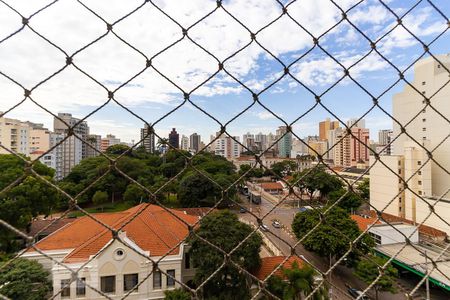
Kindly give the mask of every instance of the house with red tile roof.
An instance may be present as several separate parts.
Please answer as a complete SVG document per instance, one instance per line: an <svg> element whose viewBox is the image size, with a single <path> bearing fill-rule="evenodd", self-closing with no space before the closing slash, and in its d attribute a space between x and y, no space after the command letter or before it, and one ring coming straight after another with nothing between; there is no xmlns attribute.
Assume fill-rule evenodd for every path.
<svg viewBox="0 0 450 300"><path fill-rule="evenodd" d="M263 281L277 268L278 268L275 272L274 275L281 277L283 277L282 272L282 268L287 269L291 268L295 261L300 269L303 266L305 262L297 256L290 256L286 261L286 256L272 256L270 257L265 257L261 258L261 264L259 268L253 272L254 276ZM279 269L278 267L281 265Z"/></svg>
<svg viewBox="0 0 450 300"><path fill-rule="evenodd" d="M271 194L281 194L283 191L283 185L279 182L264 182L260 184L260 185L263 190Z"/></svg>
<svg viewBox="0 0 450 300"><path fill-rule="evenodd" d="M192 267L187 251L188 247L185 240L189 233L188 226L193 225L199 220L198 216L188 214L179 210L165 209L158 206L144 203L122 212L92 214L93 218L89 216L79 218L67 224L35 244L39 252L32 248L23 253L23 257L39 261L44 267L51 272L55 299L74 299L78 298L97 299L105 299L98 290L113 299L120 299L130 292L130 299L163 299L165 290L180 287L179 282L187 282L193 278L195 271ZM71 271L78 271L78 280L71 281ZM153 271L153 261L159 261L158 266L159 270Z"/></svg>

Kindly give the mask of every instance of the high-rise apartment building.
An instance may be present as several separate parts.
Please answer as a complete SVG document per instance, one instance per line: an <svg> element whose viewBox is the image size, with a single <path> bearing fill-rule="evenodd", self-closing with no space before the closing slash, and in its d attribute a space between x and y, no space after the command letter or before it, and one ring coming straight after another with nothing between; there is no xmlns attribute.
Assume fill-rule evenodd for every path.
<svg viewBox="0 0 450 300"><path fill-rule="evenodd" d="M220 132L215 135L220 137L216 139L213 144L213 150L216 155L222 156L228 159L232 159L235 158L240 157L241 150L242 146L238 143L240 140L238 136L234 136L233 138L225 134L220 135ZM213 135L212 138L214 138Z"/></svg>
<svg viewBox="0 0 450 300"><path fill-rule="evenodd" d="M261 151L265 151L268 147L267 142L267 135L264 134L260 132L261 133L256 134L255 137L255 145L257 149Z"/></svg>
<svg viewBox="0 0 450 300"><path fill-rule="evenodd" d="M69 134L69 126L72 130L78 137L78 138L73 135L69 136L62 144L62 161L61 176L63 178L69 174L73 167L77 165L83 159L87 157L87 150L88 146L86 145L89 132L89 128L86 121L80 122L80 119L75 118L69 113L58 113L58 118L54 117L54 132L65 137Z"/></svg>
<svg viewBox="0 0 450 300"><path fill-rule="evenodd" d="M370 173L370 199L371 205L380 210L387 206L384 212L397 216L404 217L417 223L425 221L425 225L437 228L450 234L450 226L444 220L450 220L450 198L448 194L450 176L447 172L450 168L450 141L448 137L450 133L450 127L447 120L441 116L450 116L450 106L448 100L450 96L450 87L447 83L450 73L440 64L443 63L448 70L450 66L450 54L437 56L440 62L431 57L418 61L414 66L414 79L412 83L415 89L408 85L404 87L403 91L393 96L393 116L400 124L404 125L408 135L404 134L397 122L393 122L393 136L398 137L393 143L393 155L379 157L383 162L388 165L389 169L379 163L375 164ZM398 177L408 180L408 190L397 195L404 187ZM429 159L427 152L423 147L432 152L433 158L439 165ZM439 216L432 214L428 217L430 212L429 205L434 206L434 210ZM433 108L427 106L427 97L432 96L430 102ZM371 164L375 162L375 158L371 156ZM396 174L392 174L393 169ZM418 112L419 116L415 117Z"/></svg>
<svg viewBox="0 0 450 300"><path fill-rule="evenodd" d="M18 120L4 117L0 117L0 144L4 147L16 153L25 154L23 155L29 156L30 152L29 143L29 136L30 126L27 124ZM1 147L0 147L0 154L8 154L11 153Z"/></svg>
<svg viewBox="0 0 450 300"><path fill-rule="evenodd" d="M189 138L187 136L183 135L182 134L180 146L181 150L189 151Z"/></svg>
<svg viewBox="0 0 450 300"><path fill-rule="evenodd" d="M330 118L327 118L325 121L319 122L319 139L322 140L327 140L328 138L328 132L339 127L339 121L330 121Z"/></svg>
<svg viewBox="0 0 450 300"><path fill-rule="evenodd" d="M393 131L389 129L384 129L386 130L379 130L378 135L378 147L382 149L383 149L380 154L383 155L391 155L392 153L392 148L393 150L392 144L390 144L393 139Z"/></svg>
<svg viewBox="0 0 450 300"><path fill-rule="evenodd" d="M351 118L353 119L349 119L346 123L347 126L350 127L352 126L361 128L365 128L365 120L363 119L359 120L355 118Z"/></svg>
<svg viewBox="0 0 450 300"><path fill-rule="evenodd" d="M111 134L107 134L106 137L102 138L101 141L101 152L106 152L106 151L110 146L117 145L121 143L120 139L116 137L117 136Z"/></svg>
<svg viewBox="0 0 450 300"><path fill-rule="evenodd" d="M364 119L357 123L350 121L349 126L356 125L350 129L351 133L350 135L345 129L339 128L329 131L328 135L330 140L329 147L334 163L334 165L344 167L354 167L362 165L368 166L369 162L369 155L370 151L369 148L370 144L369 139L369 129L357 127L358 124L364 125Z"/></svg>
<svg viewBox="0 0 450 300"><path fill-rule="evenodd" d="M169 145L170 145L174 148L179 148L179 135L176 130L176 128L172 128L172 130L169 134L169 141L168 139Z"/></svg>
<svg viewBox="0 0 450 300"><path fill-rule="evenodd" d="M155 134L150 131L150 127L147 125L145 125L144 128L141 128L140 133L141 142L141 146L144 147L145 151L149 153L154 153L155 151Z"/></svg>
<svg viewBox="0 0 450 300"><path fill-rule="evenodd" d="M25 122L29 127L29 142L28 142L30 154L36 151L40 151L45 152L49 150L50 148L50 134L51 132L46 128L44 128L43 124L37 124L30 122Z"/></svg>
<svg viewBox="0 0 450 300"><path fill-rule="evenodd" d="M101 144L102 146L102 139L100 135L93 134L89 134L87 140L87 141L92 147L87 146L87 157L95 157L99 155L99 151L102 151ZM95 148L96 150L92 149Z"/></svg>
<svg viewBox="0 0 450 300"><path fill-rule="evenodd" d="M199 152L199 151L201 148L201 136L196 133L193 133L189 138L189 146L191 150L195 153Z"/></svg>
<svg viewBox="0 0 450 300"><path fill-rule="evenodd" d="M248 148L243 150L245 151L252 151L256 150L255 147L255 138L254 134L252 134L248 132L249 133L247 133L243 135L243 139L242 144L243 142L244 147Z"/></svg>
<svg viewBox="0 0 450 300"><path fill-rule="evenodd" d="M291 131L287 132L287 127L285 126L281 126L277 129L276 134L278 138L282 138L279 140L277 145L278 149L278 156L284 158L289 158L290 156L291 151L292 147L292 135Z"/></svg>

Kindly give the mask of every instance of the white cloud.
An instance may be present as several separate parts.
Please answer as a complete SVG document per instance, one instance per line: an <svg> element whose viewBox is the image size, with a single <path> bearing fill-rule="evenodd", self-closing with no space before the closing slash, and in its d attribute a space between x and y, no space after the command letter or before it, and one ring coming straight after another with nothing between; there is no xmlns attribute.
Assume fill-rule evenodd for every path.
<svg viewBox="0 0 450 300"><path fill-rule="evenodd" d="M264 120L276 119L276 117L271 113L267 111L261 111L263 112L256 113L256 115L259 119ZM277 113L278 116L281 117L284 115Z"/></svg>

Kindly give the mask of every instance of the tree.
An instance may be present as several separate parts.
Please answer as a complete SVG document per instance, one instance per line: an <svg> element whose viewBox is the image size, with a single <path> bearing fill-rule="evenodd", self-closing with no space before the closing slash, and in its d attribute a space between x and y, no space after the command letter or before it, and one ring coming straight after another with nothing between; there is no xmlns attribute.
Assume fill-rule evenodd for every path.
<svg viewBox="0 0 450 300"><path fill-rule="evenodd" d="M49 215L58 205L59 200L58 193L49 185L42 180L31 173L25 173L26 162L17 156L16 155L0 155L0 192L16 180L25 175L25 176L18 184L14 185L8 190L0 193L0 219L21 230L25 230L33 218L39 215ZM14 233L0 225L0 251L13 252L17 250L18 244ZM33 166L34 171L48 181L53 182L54 170L46 166L39 162L35 162Z"/></svg>
<svg viewBox="0 0 450 300"><path fill-rule="evenodd" d="M164 292L165 296L164 300L190 300L191 298L191 294L188 292L180 288L172 290L167 290Z"/></svg>
<svg viewBox="0 0 450 300"><path fill-rule="evenodd" d="M281 276L273 275L268 282L268 289L275 295L286 300L299 300L303 298L302 295L305 297L312 293L316 286L314 278L317 274L313 268L306 264L300 268L297 262L294 260L290 268L281 267ZM327 289L323 284L322 287L312 295L312 299L316 300L328 299L327 294Z"/></svg>
<svg viewBox="0 0 450 300"><path fill-rule="evenodd" d="M339 200L340 198L340 200L337 205L344 209L348 212L351 212L357 209L361 206L362 202L361 197L357 194L353 193L355 192L348 191L342 188L342 189L337 190L330 193L328 197L331 203L333 203Z"/></svg>
<svg viewBox="0 0 450 300"><path fill-rule="evenodd" d="M134 204L137 204L147 199L147 195L145 191L142 188L135 184L132 184L128 185L126 190L123 196L124 201Z"/></svg>
<svg viewBox="0 0 450 300"><path fill-rule="evenodd" d="M191 173L183 178L180 183L178 192L180 204L184 207L192 207L209 206L213 206L220 198L220 194L217 193L217 187L209 179L202 175Z"/></svg>
<svg viewBox="0 0 450 300"><path fill-rule="evenodd" d="M103 209L103 204L107 202L108 200L108 196L107 192L103 191L96 191L94 195L93 194L92 202L96 205L101 205Z"/></svg>
<svg viewBox="0 0 450 300"><path fill-rule="evenodd" d="M260 259L259 254L262 241L261 236L257 233L252 234L244 243L241 242L254 231L250 226L239 221L236 215L227 210L212 212L200 221L200 225L196 230L196 235L192 236L190 240L191 247L190 252L194 263L197 267L196 273L194 279L194 283L198 284L202 283L221 267L225 259L223 253L201 240L200 238L204 239L228 253L241 243L243 243L231 254L231 260L245 270L254 270L260 266ZM220 299L246 299L249 295L249 283L247 280L247 276L230 262L226 262L225 266L218 271L204 286L203 290L205 299L216 295L220 295Z"/></svg>
<svg viewBox="0 0 450 300"><path fill-rule="evenodd" d="M12 299L35 300L46 299L50 296L51 288L51 283L48 278L49 274L46 270L44 270L41 264L36 261L22 258L18 258L5 266L0 266L0 294L1 294Z"/></svg>
<svg viewBox="0 0 450 300"><path fill-rule="evenodd" d="M297 186L302 190L306 191L312 199L315 192L320 192L320 199L329 195L333 191L338 190L343 187L342 181L337 177L327 173L322 165L311 169L306 169L299 173L295 174L293 182L297 182Z"/></svg>
<svg viewBox="0 0 450 300"><path fill-rule="evenodd" d="M106 154L119 155L120 155L130 150L130 147L126 145L121 144L118 144L110 146L106 149Z"/></svg>
<svg viewBox="0 0 450 300"><path fill-rule="evenodd" d="M277 176L282 177L289 175L291 175L296 169L297 171L297 164L295 161L289 160L285 160L280 162L274 163L271 167L271 169Z"/></svg>
<svg viewBox="0 0 450 300"><path fill-rule="evenodd" d="M363 199L368 200L370 196L370 182L368 178L364 178L361 183L357 186L357 189L360 195Z"/></svg>
<svg viewBox="0 0 450 300"><path fill-rule="evenodd" d="M369 285L379 276L380 272L379 267L383 266L387 261L386 259L376 256L371 255L367 258L360 260L357 265L354 274L364 282ZM378 300L378 291L386 291L392 293L396 293L396 289L395 284L398 273L397 269L390 264L388 264L384 270L383 274L373 287L374 291L375 289L376 299Z"/></svg>
<svg viewBox="0 0 450 300"><path fill-rule="evenodd" d="M325 209L319 210L308 210L303 212L297 213L292 224L293 231L298 239L302 238L312 230L312 232L301 242L307 250L314 252L323 257L328 258L335 257L340 258L348 251L350 242L354 240L360 235L360 231L356 223L352 220L347 212L343 209L339 207L334 207L322 216L322 222L317 228L313 229L320 222L321 216ZM347 257L347 264L351 266L356 262L361 254L367 254L374 245L372 238L366 234L353 246L353 250Z"/></svg>

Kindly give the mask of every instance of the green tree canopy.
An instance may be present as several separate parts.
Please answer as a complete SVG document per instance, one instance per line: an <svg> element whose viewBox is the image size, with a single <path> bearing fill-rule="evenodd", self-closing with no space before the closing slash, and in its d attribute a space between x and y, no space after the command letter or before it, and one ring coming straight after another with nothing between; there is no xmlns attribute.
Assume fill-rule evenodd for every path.
<svg viewBox="0 0 450 300"><path fill-rule="evenodd" d="M104 191L100 191L100 190L95 192L92 198L93 203L96 205L100 205L106 203L108 200L108 193Z"/></svg>
<svg viewBox="0 0 450 300"><path fill-rule="evenodd" d="M380 267L384 265L387 261L386 259L376 256L371 255L367 258L365 258L359 261L356 267L354 274L364 282L369 285L379 276L380 272ZM378 291L385 291L393 293L396 293L396 279L398 276L398 270L389 263L384 270L383 274L373 287L375 291L376 295L376 299L378 299Z"/></svg>
<svg viewBox="0 0 450 300"><path fill-rule="evenodd" d="M325 209L317 210L309 210L297 213L292 224L293 231L298 239L302 238L314 228L320 222L322 214L322 223L309 234L302 242L306 250L314 252L325 258L334 257L340 258L348 251L350 242L354 240L360 235L360 231L356 223L351 219L349 214L343 209L339 207L334 207L324 215L323 213ZM347 257L347 263L352 266L357 260L360 255L368 253L374 245L372 238L365 234L356 244L353 251Z"/></svg>
<svg viewBox="0 0 450 300"><path fill-rule="evenodd" d="M213 247L202 241L199 237L204 239L228 253L243 241L253 231L250 226L239 221L236 215L226 210L211 213L201 220L199 228L196 231L196 235L190 239L191 247L190 251L194 263L197 267L196 274L194 280L195 284L200 284L213 274L224 263L224 255L219 251ZM220 294L220 299L247 299L249 295L249 284L247 281L246 275L228 261L225 266L206 283L203 290L205 298L210 298ZM253 270L259 267L260 263L259 253L262 242L260 234L254 233L231 255L231 259L245 270Z"/></svg>
<svg viewBox="0 0 450 300"><path fill-rule="evenodd" d="M300 300L312 293L316 286L314 277L319 275L311 266L305 264L301 268L295 260L289 268L281 267L281 276L274 275L268 279L268 290L275 295L284 300ZM326 286L322 284L322 287L312 295L311 299L320 300L328 299Z"/></svg>
<svg viewBox="0 0 450 300"><path fill-rule="evenodd" d="M337 177L327 173L323 166L318 166L311 169L306 169L299 173L294 174L294 177L292 181L294 183L303 191L309 193L311 200L315 192L320 192L320 198L326 197L332 192L341 189L343 186L343 182Z"/></svg>
<svg viewBox="0 0 450 300"><path fill-rule="evenodd" d="M285 160L280 162L274 163L271 167L271 169L277 176L282 177L287 176L285 175L290 175L297 170L297 164L295 161L291 160Z"/></svg>
<svg viewBox="0 0 450 300"><path fill-rule="evenodd" d="M126 145L121 144L118 144L110 146L106 149L106 154L119 155L120 155L130 150L130 147ZM131 153L130 151L129 153Z"/></svg>
<svg viewBox="0 0 450 300"><path fill-rule="evenodd" d="M366 200L368 200L370 196L370 182L368 178L364 178L361 183L357 186L357 190L362 198Z"/></svg>
<svg viewBox="0 0 450 300"><path fill-rule="evenodd" d="M36 261L22 258L18 258L7 265L3 267L0 262L0 294L10 298L10 299L33 300L41 300L46 299L50 296L51 290L51 283L48 278L49 274L46 270L44 270L41 264Z"/></svg>
<svg viewBox="0 0 450 300"><path fill-rule="evenodd" d="M351 212L354 211L360 207L362 203L362 199L359 195L341 188L341 189L331 192L328 197L331 203L333 203L339 200L340 200L337 205L342 208L346 210L347 212Z"/></svg>
<svg viewBox="0 0 450 300"><path fill-rule="evenodd" d="M0 218L18 229L25 230L33 218L39 215L48 215L58 206L58 194L55 189L31 173L24 177L21 182L13 186L8 190L0 194ZM26 163L21 159L14 155L0 155L0 192L2 190L25 174L25 169ZM15 234L2 226L0 226L0 251L10 252L16 251L18 246L15 238ZM38 162L33 165L33 170L47 180L53 182L54 170Z"/></svg>
<svg viewBox="0 0 450 300"><path fill-rule="evenodd" d="M164 291L165 298L163 299L168 300L191 300L191 294L181 288L179 288L177 289Z"/></svg>

